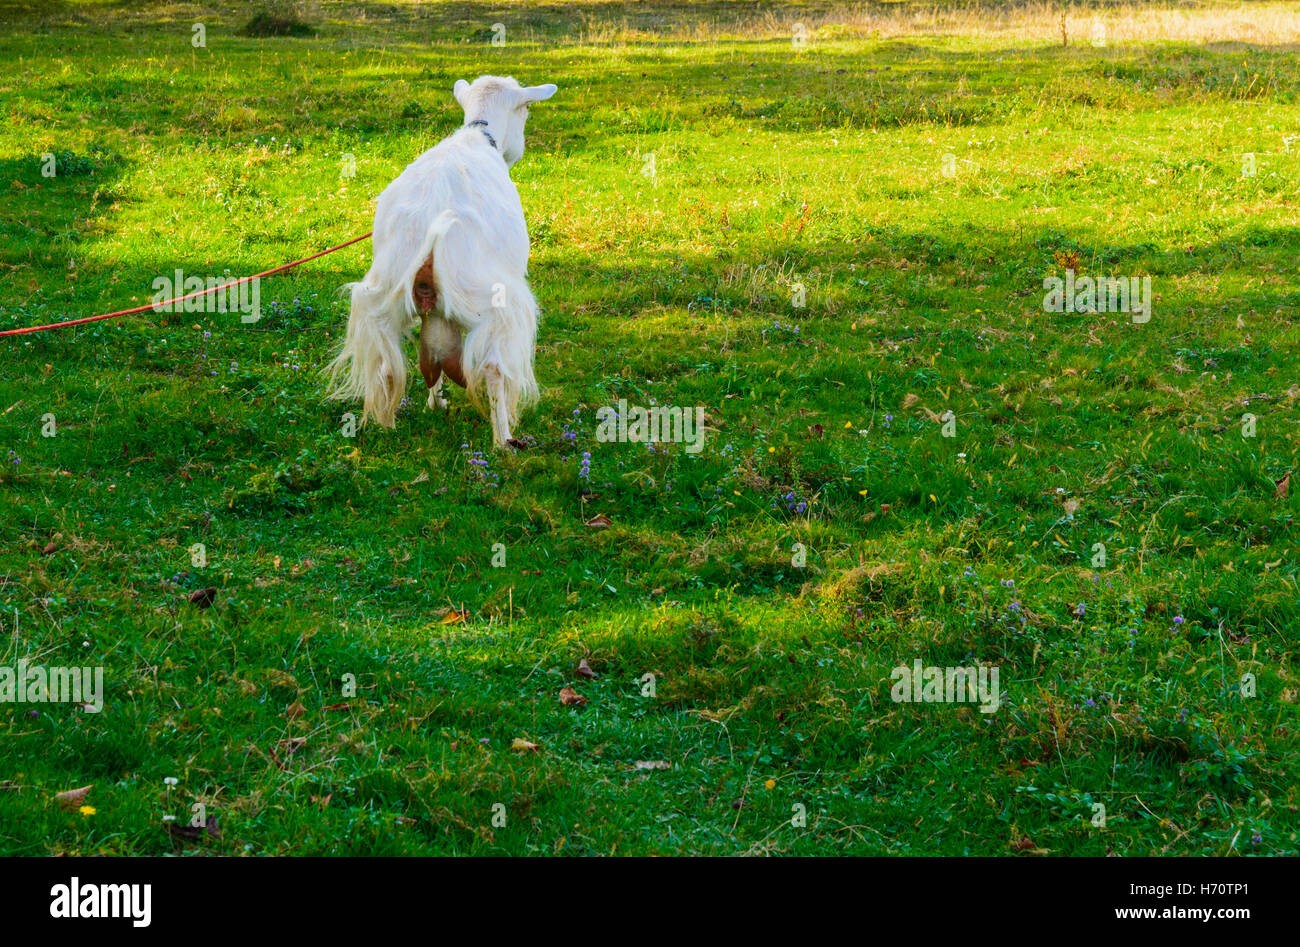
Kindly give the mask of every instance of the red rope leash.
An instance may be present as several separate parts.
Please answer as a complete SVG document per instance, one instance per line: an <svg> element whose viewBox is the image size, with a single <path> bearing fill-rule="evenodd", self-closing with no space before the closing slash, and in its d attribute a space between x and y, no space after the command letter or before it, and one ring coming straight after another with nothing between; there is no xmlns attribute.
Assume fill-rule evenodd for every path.
<svg viewBox="0 0 1300 947"><path fill-rule="evenodd" d="M195 292L188 295L124 310L51 324L0 331L0 337L20 335L73 326L128 315L141 313L155 308L169 305L241 285L253 280L274 275L334 252L371 237L373 232L368 233L310 256L252 276L244 277L223 285Z"/></svg>

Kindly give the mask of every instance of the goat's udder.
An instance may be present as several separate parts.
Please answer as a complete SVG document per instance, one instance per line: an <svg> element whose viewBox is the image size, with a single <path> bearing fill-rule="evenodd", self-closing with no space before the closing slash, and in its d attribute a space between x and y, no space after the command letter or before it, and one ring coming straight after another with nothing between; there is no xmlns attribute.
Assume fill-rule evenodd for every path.
<svg viewBox="0 0 1300 947"><path fill-rule="evenodd" d="M468 387L461 363L461 349L441 357L439 363L442 370L457 384L464 389Z"/></svg>

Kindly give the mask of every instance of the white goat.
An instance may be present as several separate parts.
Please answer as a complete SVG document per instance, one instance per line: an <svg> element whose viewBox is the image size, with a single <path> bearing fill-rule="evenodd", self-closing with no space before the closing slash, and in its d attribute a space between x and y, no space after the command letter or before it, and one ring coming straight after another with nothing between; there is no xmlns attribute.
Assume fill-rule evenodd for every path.
<svg viewBox="0 0 1300 947"><path fill-rule="evenodd" d="M536 402L539 392L532 368L538 319L536 302L526 282L529 240L520 200L507 171L523 154L528 105L550 98L558 88L552 84L524 88L510 77L481 76L472 83L457 80L453 92L464 111L467 124L413 161L378 197L374 225L372 266L362 281L350 285L351 309L344 346L329 367L332 399L363 399L363 416L390 428L408 385L403 342L420 317L419 365L428 389L429 409L447 406L440 393L444 372L466 389L472 403L490 416L496 446L508 445L520 408Z"/></svg>

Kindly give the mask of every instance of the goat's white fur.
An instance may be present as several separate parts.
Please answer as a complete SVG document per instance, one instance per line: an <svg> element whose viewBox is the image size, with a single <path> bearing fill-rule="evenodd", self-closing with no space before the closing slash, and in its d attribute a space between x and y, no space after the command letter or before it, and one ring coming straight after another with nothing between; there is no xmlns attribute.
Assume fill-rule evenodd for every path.
<svg viewBox="0 0 1300 947"><path fill-rule="evenodd" d="M408 385L404 341L420 316L422 353L440 365L457 357L470 400L491 418L496 445L508 443L520 409L536 402L539 393L532 368L539 311L526 279L529 240L519 196L507 169L522 156L528 104L553 96L556 86L521 87L513 78L482 76L471 85L460 79L453 90L468 123L411 163L378 197L374 225L372 267L360 282L349 284L351 307L345 342L329 368L332 398L363 401L363 417L390 428ZM420 312L412 296L416 276L431 257L435 298L429 311ZM440 370L429 388L429 408L442 407Z"/></svg>

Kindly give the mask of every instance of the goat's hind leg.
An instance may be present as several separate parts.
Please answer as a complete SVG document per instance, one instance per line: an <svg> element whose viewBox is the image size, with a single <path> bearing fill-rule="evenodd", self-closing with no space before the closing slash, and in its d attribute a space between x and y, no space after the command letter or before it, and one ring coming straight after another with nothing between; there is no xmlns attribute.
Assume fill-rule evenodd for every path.
<svg viewBox="0 0 1300 947"><path fill-rule="evenodd" d="M421 318L421 329L419 345L419 366L429 391L427 406L430 410L444 409L448 406L441 395L442 375L439 349L442 333L438 324L439 320L434 311L437 299L437 291L434 279L432 256L424 263L413 279L411 291L412 301Z"/></svg>
<svg viewBox="0 0 1300 947"><path fill-rule="evenodd" d="M444 377L464 386L464 380L460 365L460 357L462 344L460 330L454 324L432 312L422 312L419 360L421 371L429 389L428 408L435 410L446 409L447 403L441 393Z"/></svg>
<svg viewBox="0 0 1300 947"><path fill-rule="evenodd" d="M515 414L516 406L512 401L505 377L497 364L489 363L484 368L484 382L488 399L495 446L499 448L511 447L517 449L524 449L524 443L512 437L510 429L510 419Z"/></svg>
<svg viewBox="0 0 1300 947"><path fill-rule="evenodd" d="M448 404L441 394L443 379L443 372L441 364L441 354L438 349L439 343L443 333L437 323L444 321L429 313L422 313L422 322L419 349L419 364L422 375L428 388L428 398L427 405L430 410L445 410Z"/></svg>
<svg viewBox="0 0 1300 947"><path fill-rule="evenodd" d="M428 396L427 405L430 410L443 410L447 408L447 401L441 396L442 380L442 370L438 361L425 346L422 337L419 356L419 364L421 372L428 388Z"/></svg>

